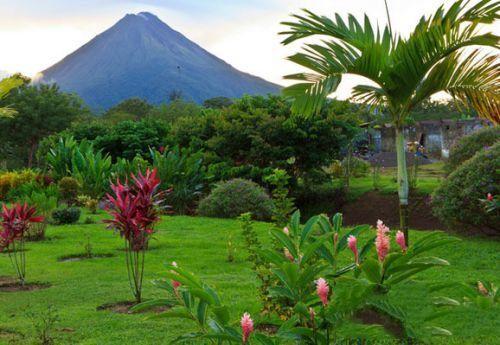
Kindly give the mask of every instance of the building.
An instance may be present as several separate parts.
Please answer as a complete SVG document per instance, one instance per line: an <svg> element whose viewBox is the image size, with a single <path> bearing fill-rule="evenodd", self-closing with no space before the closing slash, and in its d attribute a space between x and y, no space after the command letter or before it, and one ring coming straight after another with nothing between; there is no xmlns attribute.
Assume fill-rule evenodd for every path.
<svg viewBox="0 0 500 345"><path fill-rule="evenodd" d="M437 159L447 158L450 149L457 140L479 129L490 125L487 120L475 118L466 120L435 120L421 121L405 128L405 137L407 142L412 141L418 141L425 147L427 155L432 158ZM393 127L389 123L375 133L373 140L376 152L395 152L395 132Z"/></svg>

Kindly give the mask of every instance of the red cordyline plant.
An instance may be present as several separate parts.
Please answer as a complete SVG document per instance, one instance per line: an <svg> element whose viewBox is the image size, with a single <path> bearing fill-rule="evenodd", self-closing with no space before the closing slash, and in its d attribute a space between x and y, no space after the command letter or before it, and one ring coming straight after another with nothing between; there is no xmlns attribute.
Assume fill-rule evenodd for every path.
<svg viewBox="0 0 500 345"><path fill-rule="evenodd" d="M19 279L20 284L24 287L26 272L26 262L24 246L25 242L25 236L31 224L41 222L45 219L41 216L36 216L36 209L25 204L16 203L10 208L3 204L1 215L2 219L2 230L0 233L0 251L7 249L9 257Z"/></svg>
<svg viewBox="0 0 500 345"><path fill-rule="evenodd" d="M141 301L141 295L144 266L145 252L147 249L149 240L154 231L154 226L159 220L159 205L163 193L158 192L160 181L156 176L157 172L155 168L152 172L149 168L144 175L140 172L137 176L131 174L132 182L130 185L127 180L123 185L118 178L116 184L111 184L112 194L107 194L107 198L111 205L108 209L109 214L113 217L109 220L105 220L109 228L115 229L125 241L125 247L127 267L130 286L138 303Z"/></svg>

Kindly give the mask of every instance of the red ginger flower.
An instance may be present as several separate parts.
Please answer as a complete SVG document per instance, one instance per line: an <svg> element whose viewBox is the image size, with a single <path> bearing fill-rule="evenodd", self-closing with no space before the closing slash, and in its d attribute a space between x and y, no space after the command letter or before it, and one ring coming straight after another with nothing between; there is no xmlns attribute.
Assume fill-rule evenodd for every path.
<svg viewBox="0 0 500 345"><path fill-rule="evenodd" d="M251 319L250 314L245 312L242 317L241 320L242 336L243 344L246 344L248 340L250 335L254 330L253 320Z"/></svg>
<svg viewBox="0 0 500 345"><path fill-rule="evenodd" d="M492 194L490 193L488 193L487 196L487 200L489 201L493 201L494 199Z"/></svg>
<svg viewBox="0 0 500 345"><path fill-rule="evenodd" d="M10 208L3 204L1 213L2 221L1 225L3 229L0 233L0 250L2 250L16 240L19 240L23 238L31 223L42 222L45 218L41 216L35 216L36 212L36 208L28 206L25 202L22 206L20 203L16 203Z"/></svg>
<svg viewBox="0 0 500 345"><path fill-rule="evenodd" d="M321 278L319 278L316 282L316 290L319 297L324 307L325 306L329 303L328 302L329 286L325 279Z"/></svg>

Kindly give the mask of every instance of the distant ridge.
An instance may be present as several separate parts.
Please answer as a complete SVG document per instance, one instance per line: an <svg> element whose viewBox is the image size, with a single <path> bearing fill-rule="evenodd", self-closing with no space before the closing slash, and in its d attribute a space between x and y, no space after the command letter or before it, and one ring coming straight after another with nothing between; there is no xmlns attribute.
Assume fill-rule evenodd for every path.
<svg viewBox="0 0 500 345"><path fill-rule="evenodd" d="M279 93L280 86L238 70L201 47L170 27L153 14L146 12L135 14L128 14L111 27L54 65L39 74L38 80L42 82L57 82L63 90L78 93L93 109L106 109L127 98L136 97L143 98L153 103L165 102L173 91L180 91L184 99L200 102L212 97L223 96L233 98L240 97L244 94L258 94Z"/></svg>

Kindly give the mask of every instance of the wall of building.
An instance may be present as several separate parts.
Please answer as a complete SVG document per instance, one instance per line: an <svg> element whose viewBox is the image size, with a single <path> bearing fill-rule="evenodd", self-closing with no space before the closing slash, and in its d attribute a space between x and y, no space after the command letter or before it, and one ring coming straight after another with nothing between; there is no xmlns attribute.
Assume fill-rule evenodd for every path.
<svg viewBox="0 0 500 345"><path fill-rule="evenodd" d="M406 128L404 132L405 136L407 142L412 141L417 141L423 144L427 153L430 157L439 159L447 157L449 150L454 144L458 140L462 137L471 133L490 124L487 121L479 119L472 119L470 120L448 120L422 121ZM395 152L395 132L393 127L387 125L380 129L380 141L379 150L383 152Z"/></svg>

